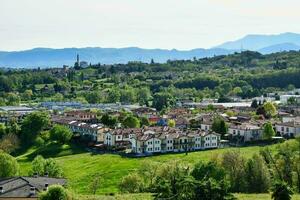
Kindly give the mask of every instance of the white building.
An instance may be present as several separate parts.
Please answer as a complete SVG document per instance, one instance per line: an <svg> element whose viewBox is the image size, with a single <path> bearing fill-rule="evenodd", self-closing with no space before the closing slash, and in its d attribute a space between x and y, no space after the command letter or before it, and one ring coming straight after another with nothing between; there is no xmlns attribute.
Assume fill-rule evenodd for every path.
<svg viewBox="0 0 300 200"><path fill-rule="evenodd" d="M155 131L148 131L142 132L135 136L130 139L132 151L135 153L156 153L177 152L181 152L198 150L203 149L218 148L220 140L220 135L215 133L209 132L204 132L200 130L194 131L187 131L185 132L178 129L167 129L169 130Z"/></svg>
<svg viewBox="0 0 300 200"><path fill-rule="evenodd" d="M228 130L229 135L233 136L234 137L242 137L244 142L251 141L259 140L262 139L262 128L256 125L251 124L247 123L242 123L244 124L231 124Z"/></svg>
<svg viewBox="0 0 300 200"><path fill-rule="evenodd" d="M282 136L291 137L296 137L300 136L300 122L298 121L289 121L287 122L279 123L275 125L276 132Z"/></svg>

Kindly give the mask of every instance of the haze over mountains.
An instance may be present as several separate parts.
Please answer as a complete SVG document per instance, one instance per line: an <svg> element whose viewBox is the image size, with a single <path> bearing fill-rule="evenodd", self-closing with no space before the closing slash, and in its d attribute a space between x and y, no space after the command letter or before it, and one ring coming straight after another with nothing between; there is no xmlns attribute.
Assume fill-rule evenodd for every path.
<svg viewBox="0 0 300 200"><path fill-rule="evenodd" d="M69 48L61 49L39 48L30 50L9 52L0 51L0 67L17 67L21 68L32 67L60 67L63 65L73 65L77 54L80 54L80 59L92 63L112 64L113 63L126 63L129 61L136 61L149 62L153 59L157 62L164 62L169 59L173 60L178 59L191 59L194 57L200 58L209 57L216 55L224 55L243 50L248 50L257 51L261 53L266 54L282 51L296 50L300 50L300 34L292 33L284 33L277 35L248 35L235 41L230 41L209 49L200 48L187 51L159 49L144 49L135 47L125 48L102 48L98 47L92 48Z"/></svg>

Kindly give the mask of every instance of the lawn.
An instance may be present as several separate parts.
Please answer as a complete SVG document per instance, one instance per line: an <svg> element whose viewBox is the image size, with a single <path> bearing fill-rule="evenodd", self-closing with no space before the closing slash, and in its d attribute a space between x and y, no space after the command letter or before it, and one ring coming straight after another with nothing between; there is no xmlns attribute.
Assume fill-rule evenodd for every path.
<svg viewBox="0 0 300 200"><path fill-rule="evenodd" d="M119 192L118 185L122 178L122 177L135 170L140 166L143 161L151 160L164 163L173 160L180 160L189 163L195 163L201 161L207 161L211 158L226 151L233 149L233 148L210 150L204 151L192 152L187 155L185 153L177 154L169 154L144 158L126 158L113 154L94 154L83 152L83 150L77 147L68 145L60 146L56 144L53 144L41 150L31 149L28 152L17 158L21 166L21 174L26 176L30 168L31 162L35 155L40 154L46 157L55 157L56 161L61 165L68 180L68 186L75 192L81 194L88 194L88 184L93 178L96 173L102 174L103 182L98 194L110 194ZM249 157L258 152L262 147L255 146L251 147L238 148L244 156ZM277 146L272 144L271 148L273 149Z"/></svg>
<svg viewBox="0 0 300 200"><path fill-rule="evenodd" d="M95 196L91 195L84 195L78 197L82 200L153 200L153 196L150 194L125 194L121 195L109 196L99 195ZM271 194L234 194L235 197L239 200L271 200ZM293 196L292 200L300 200L300 195L293 195Z"/></svg>
<svg viewBox="0 0 300 200"><path fill-rule="evenodd" d="M237 197L237 199L242 200L271 200L271 194L235 194L235 197ZM297 195L293 195L293 196L292 200L300 200L300 196L299 194Z"/></svg>

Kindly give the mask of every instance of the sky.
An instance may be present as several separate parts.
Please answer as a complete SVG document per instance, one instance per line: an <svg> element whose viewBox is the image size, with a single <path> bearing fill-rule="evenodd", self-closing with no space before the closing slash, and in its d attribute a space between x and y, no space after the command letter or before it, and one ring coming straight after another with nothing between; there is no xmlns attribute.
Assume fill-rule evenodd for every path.
<svg viewBox="0 0 300 200"><path fill-rule="evenodd" d="M238 39L248 34L276 34L286 32L300 33L300 14L299 10L300 0L0 0L0 50L8 51L29 49L39 47L59 48L74 47L130 47L176 49L186 50L196 48L209 48L227 41Z"/></svg>

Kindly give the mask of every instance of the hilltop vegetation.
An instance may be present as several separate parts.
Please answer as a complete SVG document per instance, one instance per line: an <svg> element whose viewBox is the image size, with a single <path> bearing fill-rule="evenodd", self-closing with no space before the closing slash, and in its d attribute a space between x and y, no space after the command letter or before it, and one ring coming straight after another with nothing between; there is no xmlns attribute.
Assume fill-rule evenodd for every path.
<svg viewBox="0 0 300 200"><path fill-rule="evenodd" d="M156 63L153 59L151 63L131 62L127 64L104 65L98 64L83 69L77 68L66 69L24 70L5 70L0 71L0 99L1 105L16 105L22 102L33 103L43 101L79 101L85 103L110 103L114 102L133 103L138 103L142 105L151 105L153 101L155 107L161 109L171 106L179 99L188 99L198 101L204 98L216 98L220 101L230 101L230 97L234 97L249 98L262 95L266 93L292 89L296 87L300 87L300 80L297 78L300 74L300 52L295 51L263 55L257 52L245 51L246 52L232 54L227 56L218 56L211 58L205 58L201 59L169 61L166 63ZM162 102L159 107L155 105L156 100Z"/></svg>

